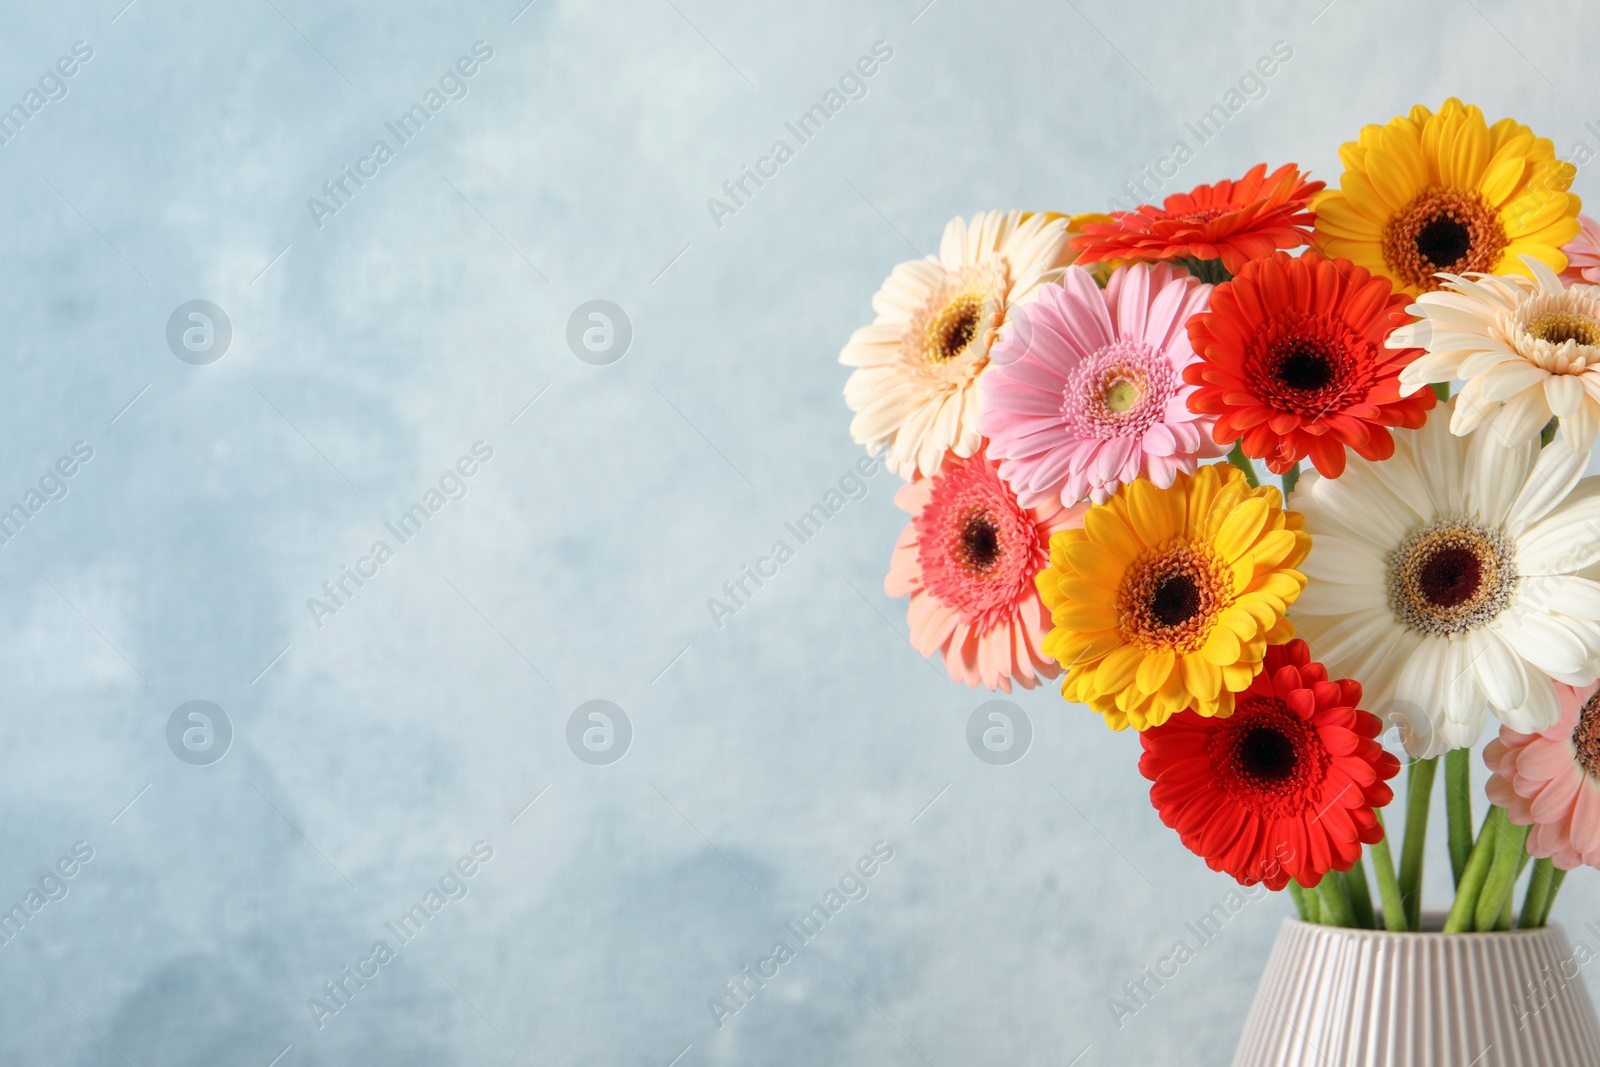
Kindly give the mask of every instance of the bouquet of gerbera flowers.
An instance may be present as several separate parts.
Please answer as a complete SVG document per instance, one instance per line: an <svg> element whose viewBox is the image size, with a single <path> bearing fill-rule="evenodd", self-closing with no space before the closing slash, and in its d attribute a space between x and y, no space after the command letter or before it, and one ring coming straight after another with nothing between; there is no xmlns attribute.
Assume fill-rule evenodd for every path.
<svg viewBox="0 0 1600 1067"><path fill-rule="evenodd" d="M872 300L876 317L843 347L852 435L907 481L895 501L912 516L893 552L886 592L908 598L911 642L965 684L1006 691L1060 677L1063 697L1138 735L1154 808L1188 848L1244 884L1289 889L1303 919L1375 927L1370 865L1388 930L1418 930L1424 833L1441 755L1455 898L1447 931L1542 926L1566 870L1600 862L1600 479L1582 477L1600 422L1600 226L1580 217L1572 167L1526 127L1453 100L1365 128L1339 151L1345 170L1334 190L1289 163L1108 215L995 212L949 222L936 255L898 265ZM1393 723L1409 757L1404 847L1396 866L1382 816L1401 762L1378 742ZM1491 714L1501 725L1486 750L1488 811L1474 833L1469 754ZM1515 887L1532 858L1520 911Z"/></svg>

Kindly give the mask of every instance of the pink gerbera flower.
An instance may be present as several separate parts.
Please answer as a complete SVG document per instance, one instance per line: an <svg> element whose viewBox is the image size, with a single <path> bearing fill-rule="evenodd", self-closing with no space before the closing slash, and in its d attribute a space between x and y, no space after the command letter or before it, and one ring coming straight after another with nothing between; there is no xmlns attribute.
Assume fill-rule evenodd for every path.
<svg viewBox="0 0 1600 1067"><path fill-rule="evenodd" d="M1025 689L1060 674L1058 666L1041 652L1041 643L1052 622L1039 597L1033 578L1048 563L1050 535L1060 529L1080 527L1087 505L1067 509L1052 500L1035 509L1024 508L981 449L967 459L949 453L933 477L916 479L899 489L894 503L914 516L897 542L884 588L890 597L910 596L908 615L911 643L925 656L941 651L952 679L1010 693L1013 680Z"/></svg>
<svg viewBox="0 0 1600 1067"><path fill-rule="evenodd" d="M990 353L994 368L979 384L982 395L979 424L1004 477L1016 490L1024 507L1052 498L1067 506L1087 497L1102 504L1118 487L1143 476L1162 489L1171 485L1178 471L1193 474L1198 458L1219 456L1225 450L1213 441L1214 417L1192 413L1186 399L1196 388L1183 382L1183 368L1196 361L1185 325L1191 315L1206 309L1212 287L1166 264L1132 264L1114 271L1103 292L1084 268L1068 267L1062 284L1042 287L1035 302L1014 313L1012 330Z"/></svg>
<svg viewBox="0 0 1600 1067"><path fill-rule="evenodd" d="M1556 725L1538 734L1525 734L1502 726L1499 736L1485 747L1484 760L1492 772L1486 791L1491 802L1505 808L1512 824L1533 826L1525 845L1530 856L1551 859L1555 867L1566 871L1581 865L1600 867L1600 688L1587 693L1561 683L1555 684L1561 717Z"/></svg>
<svg viewBox="0 0 1600 1067"><path fill-rule="evenodd" d="M1568 259L1568 267L1559 277L1568 284L1600 284L1600 223L1585 215L1579 215L1580 233L1561 249Z"/></svg>

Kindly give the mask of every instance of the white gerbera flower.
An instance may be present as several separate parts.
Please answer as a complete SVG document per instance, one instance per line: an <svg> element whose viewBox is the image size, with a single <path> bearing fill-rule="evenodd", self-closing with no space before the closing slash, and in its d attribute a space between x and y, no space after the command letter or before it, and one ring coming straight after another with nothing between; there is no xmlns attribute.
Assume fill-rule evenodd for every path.
<svg viewBox="0 0 1600 1067"><path fill-rule="evenodd" d="M1401 394L1407 396L1435 381L1465 380L1450 428L1463 436L1492 418L1495 430L1507 443L1520 444L1535 438L1553 415L1560 417L1562 430L1580 450L1590 449L1600 426L1600 286L1581 284L1566 286L1548 266L1529 255L1522 257L1534 277L1443 274L1444 288L1423 294L1407 310L1423 319L1393 331L1387 343L1390 348L1421 347L1428 351L1400 372Z"/></svg>
<svg viewBox="0 0 1600 1067"><path fill-rule="evenodd" d="M903 478L936 473L947 450L965 458L976 452L982 440L977 428L978 394L973 384L989 365L989 352L1012 307L1033 299L1042 283L1057 281L1074 254L1068 243L1067 218L994 211L965 220L957 217L946 226L938 255L898 264L873 298L874 323L856 331L841 352L840 363L855 367L843 394L855 415L850 426L853 439L874 451L886 447L886 464Z"/></svg>
<svg viewBox="0 0 1600 1067"><path fill-rule="evenodd" d="M1491 430L1460 438L1449 432L1452 403L1435 409L1421 430L1396 430L1394 457L1377 463L1353 456L1337 481L1307 473L1290 505L1303 513L1313 548L1300 569L1311 579L1291 612L1292 622L1332 673L1361 681L1368 709L1399 724L1407 752L1423 758L1472 744L1480 736L1487 708L1514 730L1533 734L1556 724L1560 715L1552 680L1585 687L1600 677L1600 583L1576 573L1595 561L1600 532L1600 477L1581 478L1590 456L1559 439L1541 451L1536 440L1507 448Z"/></svg>

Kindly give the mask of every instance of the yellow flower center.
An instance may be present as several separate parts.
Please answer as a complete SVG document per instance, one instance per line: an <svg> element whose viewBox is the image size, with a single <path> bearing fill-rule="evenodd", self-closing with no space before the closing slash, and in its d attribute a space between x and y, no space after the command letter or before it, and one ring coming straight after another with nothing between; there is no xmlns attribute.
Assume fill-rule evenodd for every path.
<svg viewBox="0 0 1600 1067"><path fill-rule="evenodd" d="M1203 645L1218 614L1232 602L1232 579L1222 561L1209 549L1180 538L1149 552L1129 566L1119 593L1117 611L1124 640L1152 650L1169 648L1178 653L1193 652Z"/></svg>
<svg viewBox="0 0 1600 1067"><path fill-rule="evenodd" d="M1112 382L1104 391L1103 401L1107 409L1115 413L1121 414L1133 407L1139 400L1140 390L1134 382L1124 378Z"/></svg>
<svg viewBox="0 0 1600 1067"><path fill-rule="evenodd" d="M1588 316L1568 311L1548 311L1528 323L1527 330L1534 338L1558 345L1571 341L1580 345L1591 346L1600 342L1600 323Z"/></svg>
<svg viewBox="0 0 1600 1067"><path fill-rule="evenodd" d="M1435 273L1442 271L1458 274L1470 271L1494 272L1509 241L1504 225L1478 192L1430 185L1388 221L1383 231L1382 248L1385 261L1396 277L1422 291L1431 291L1441 287Z"/></svg>

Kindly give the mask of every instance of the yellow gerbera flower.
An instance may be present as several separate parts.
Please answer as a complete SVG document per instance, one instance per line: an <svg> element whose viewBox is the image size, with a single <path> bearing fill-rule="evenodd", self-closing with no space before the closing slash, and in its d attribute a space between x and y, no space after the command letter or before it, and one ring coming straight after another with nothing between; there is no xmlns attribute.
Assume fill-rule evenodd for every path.
<svg viewBox="0 0 1600 1067"><path fill-rule="evenodd" d="M1568 192L1576 167L1556 158L1552 142L1509 118L1488 126L1480 109L1450 98L1436 114L1420 105L1385 125L1366 125L1357 140L1339 149L1344 168L1339 189L1324 190L1314 201L1316 246L1329 257L1343 257L1393 280L1397 288L1414 295L1440 288L1437 272L1530 275L1520 256L1531 255L1560 273L1568 262L1560 248L1579 233L1580 198Z"/></svg>
<svg viewBox="0 0 1600 1067"><path fill-rule="evenodd" d="M1206 716L1228 716L1234 709L1234 694L1247 688L1261 668L1267 646L1292 640L1295 628L1284 616L1307 582L1296 568L1312 547L1299 513L1285 510L1276 487L1249 488L1241 471L1225 463L1201 467L1192 477L1181 473L1168 490L1138 478L1105 503L1089 508L1082 529L1061 530L1050 538L1051 562L1035 579L1055 625L1043 642L1043 651L1066 669L1062 695L1102 714L1113 729L1156 727L1186 707Z"/></svg>

